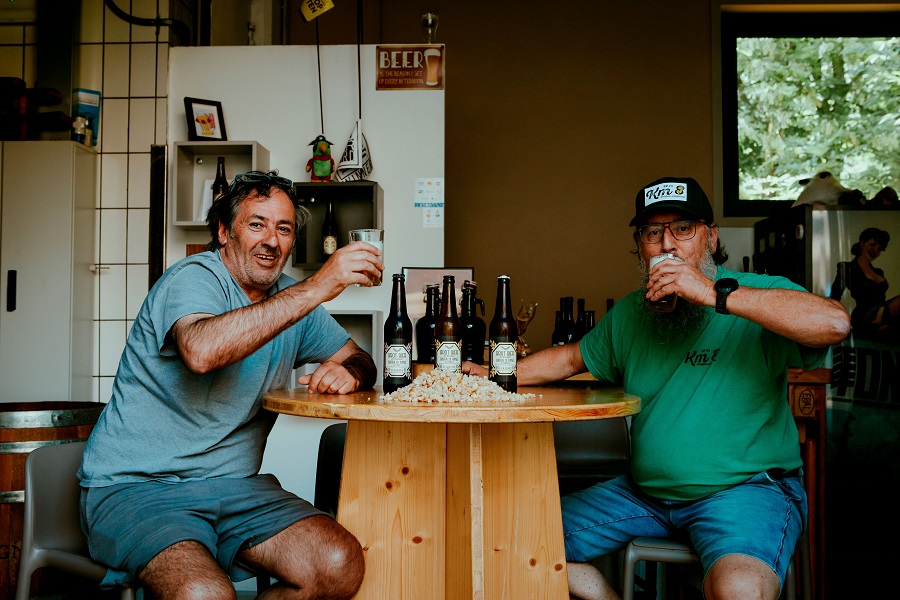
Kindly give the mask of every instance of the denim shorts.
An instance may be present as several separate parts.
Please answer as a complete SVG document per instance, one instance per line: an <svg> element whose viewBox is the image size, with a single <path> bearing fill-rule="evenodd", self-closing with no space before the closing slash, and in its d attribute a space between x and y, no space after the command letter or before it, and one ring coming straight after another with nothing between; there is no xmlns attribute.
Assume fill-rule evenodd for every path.
<svg viewBox="0 0 900 600"><path fill-rule="evenodd" d="M689 502L662 500L643 494L629 476L619 477L562 498L562 514L567 561L583 562L624 549L631 539L641 536L678 539L691 544L699 555L705 572L721 557L731 554L740 554L757 558L769 566L783 583L797 540L807 524L807 500L799 470L784 475L775 470L759 473L742 483L702 499Z"/></svg>
<svg viewBox="0 0 900 600"><path fill-rule="evenodd" d="M301 498L284 490L273 475L264 474L248 478L218 479L177 483L146 482L82 489L81 498L82 527L85 532L92 557L110 567L100 587L132 584L137 581L137 574L161 551L180 541L193 540L206 547L224 571L236 582L254 575L234 562L238 551L265 541L296 522L313 515L326 515Z"/></svg>

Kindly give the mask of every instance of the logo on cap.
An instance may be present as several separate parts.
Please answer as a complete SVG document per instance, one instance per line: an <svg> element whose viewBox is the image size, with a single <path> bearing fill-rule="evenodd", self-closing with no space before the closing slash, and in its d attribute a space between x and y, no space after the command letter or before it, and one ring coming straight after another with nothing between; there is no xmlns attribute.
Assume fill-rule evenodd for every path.
<svg viewBox="0 0 900 600"><path fill-rule="evenodd" d="M665 182L644 189L645 207L661 201L673 201L688 202L687 191L687 184L678 182Z"/></svg>

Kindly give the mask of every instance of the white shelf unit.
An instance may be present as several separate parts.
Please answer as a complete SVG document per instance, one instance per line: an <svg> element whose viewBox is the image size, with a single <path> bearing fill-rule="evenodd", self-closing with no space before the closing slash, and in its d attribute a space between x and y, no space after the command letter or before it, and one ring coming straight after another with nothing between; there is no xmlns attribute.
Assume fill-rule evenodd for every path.
<svg viewBox="0 0 900 600"><path fill-rule="evenodd" d="M256 141L181 142L174 142L174 162L171 182L170 197L174 199L171 217L173 225L186 229L206 229L205 215L199 216L206 181L214 179L218 156L225 156L226 176L231 182L237 174L253 170L268 171L270 162L270 151Z"/></svg>

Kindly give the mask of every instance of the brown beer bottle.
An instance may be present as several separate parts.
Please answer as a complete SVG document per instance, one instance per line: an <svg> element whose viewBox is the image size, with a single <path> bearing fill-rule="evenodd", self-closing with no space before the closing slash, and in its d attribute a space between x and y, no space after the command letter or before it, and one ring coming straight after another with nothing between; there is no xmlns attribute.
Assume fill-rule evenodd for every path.
<svg viewBox="0 0 900 600"><path fill-rule="evenodd" d="M501 274L498 278L497 296L494 315L490 323L489 330L490 351L489 358L489 379L505 390L511 392L517 392L517 349L518 329L512 309L510 291L510 277Z"/></svg>
<svg viewBox="0 0 900 600"><path fill-rule="evenodd" d="M390 309L384 325L384 352L383 389L385 393L391 393L412 383L412 350L413 328L407 312L405 289L405 275L394 273L392 295Z"/></svg>
<svg viewBox="0 0 900 600"><path fill-rule="evenodd" d="M440 283L427 283L425 291L426 314L418 319L415 325L415 331L417 351L417 357L416 362L420 364L435 364L434 330L438 312L440 308Z"/></svg>
<svg viewBox="0 0 900 600"><path fill-rule="evenodd" d="M466 279L462 287L461 315L459 319L463 329L462 338L462 361L470 361L480 365L484 363L484 357L486 326L484 320L477 315L477 308L480 304L482 315L484 315L484 301L476 297L477 291L477 282Z"/></svg>
<svg viewBox="0 0 900 600"><path fill-rule="evenodd" d="M322 228L322 238L323 262L327 261L334 253L338 247L338 229L333 202L329 197L327 204L326 212Z"/></svg>
<svg viewBox="0 0 900 600"><path fill-rule="evenodd" d="M456 373L461 371L462 326L458 318L455 297L455 277L451 275L444 275L443 280L443 286L441 296L441 308L435 324L434 335L435 357L435 367L446 372Z"/></svg>
<svg viewBox="0 0 900 600"><path fill-rule="evenodd" d="M212 186L212 196L214 200L227 191L229 187L228 181L225 170L225 157L219 156L217 159L217 163L216 174Z"/></svg>

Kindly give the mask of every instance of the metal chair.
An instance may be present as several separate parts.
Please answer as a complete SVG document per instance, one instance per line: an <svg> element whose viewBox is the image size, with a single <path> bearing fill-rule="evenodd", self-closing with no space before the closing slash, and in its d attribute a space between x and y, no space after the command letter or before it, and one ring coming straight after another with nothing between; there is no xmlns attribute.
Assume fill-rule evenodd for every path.
<svg viewBox="0 0 900 600"><path fill-rule="evenodd" d="M27 456L25 468L25 491L22 547L15 600L30 600L32 574L42 567L52 567L99 583L109 570L106 566L91 559L80 524L80 487L76 475L84 451L85 441L38 447ZM258 573L256 580L258 593L270 587L270 577ZM120 591L120 600L135 600L137 588L123 587Z"/></svg>
<svg viewBox="0 0 900 600"><path fill-rule="evenodd" d="M79 506L80 489L76 473L80 465L85 441L38 447L29 454L26 460L23 535L15 600L29 600L32 575L38 568L51 567L98 582L106 575L107 567L91 559L80 525ZM121 600L135 600L135 588L121 588Z"/></svg>
<svg viewBox="0 0 900 600"><path fill-rule="evenodd" d="M313 503L315 507L334 516L337 515L340 484L345 440L346 438L347 423L342 422L329 425L322 432L319 445L314 497Z"/></svg>
<svg viewBox="0 0 900 600"><path fill-rule="evenodd" d="M625 551L622 600L634 600L635 591L636 565L641 561L664 563L690 564L699 563L699 557L690 545L677 540L646 537L640 537L631 541ZM805 532L798 541L793 560L788 568L781 596L787 600L796 600L796 580L794 566L794 561L800 561L804 600L812 600L811 569L808 538ZM664 583L664 577L660 577L659 581Z"/></svg>

